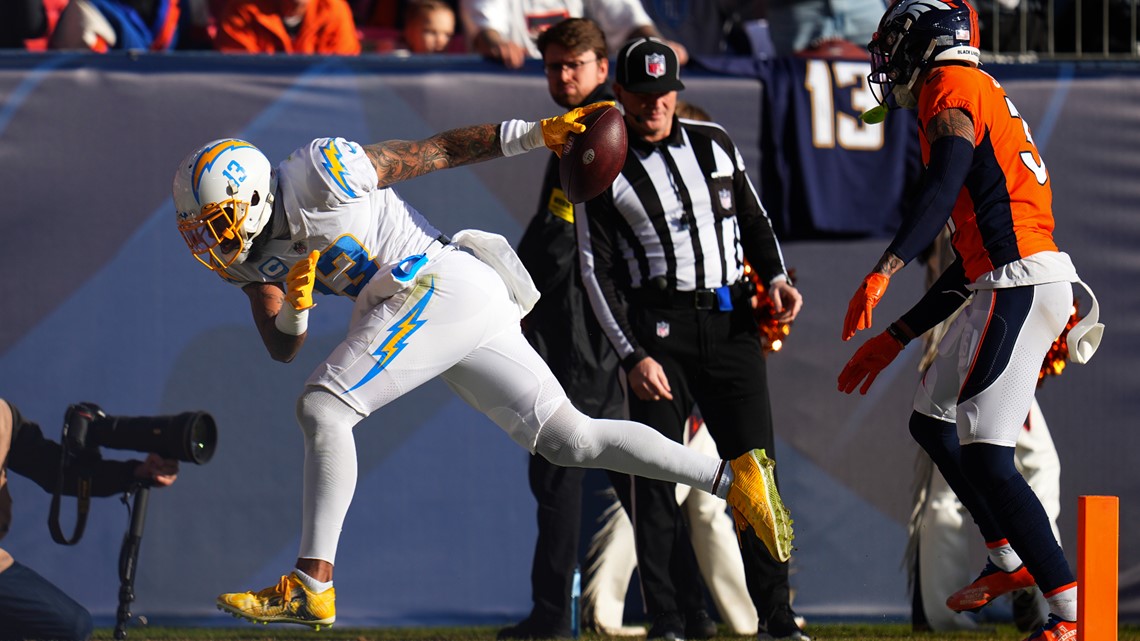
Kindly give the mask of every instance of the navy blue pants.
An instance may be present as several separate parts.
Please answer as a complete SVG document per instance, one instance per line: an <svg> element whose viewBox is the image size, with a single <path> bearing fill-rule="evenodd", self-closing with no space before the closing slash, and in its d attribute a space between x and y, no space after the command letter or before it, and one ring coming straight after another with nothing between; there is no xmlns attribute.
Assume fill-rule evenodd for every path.
<svg viewBox="0 0 1140 641"><path fill-rule="evenodd" d="M12 566L0 573L0 641L34 639L38 640L83 641L90 637L93 627L91 615L86 609L32 569L15 562Z"/></svg>

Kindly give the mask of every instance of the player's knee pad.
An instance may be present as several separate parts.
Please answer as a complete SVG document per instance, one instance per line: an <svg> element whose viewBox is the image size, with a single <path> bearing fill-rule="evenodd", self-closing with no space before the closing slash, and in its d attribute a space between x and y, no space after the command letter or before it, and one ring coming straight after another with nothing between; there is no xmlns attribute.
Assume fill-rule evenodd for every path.
<svg viewBox="0 0 1140 641"><path fill-rule="evenodd" d="M350 431L363 417L334 394L325 388L308 386L297 400L296 413L299 426L307 439L314 439L320 430L331 430L338 429Z"/></svg>
<svg viewBox="0 0 1140 641"><path fill-rule="evenodd" d="M984 493L989 493L1008 484L1011 479L1020 479L1021 477L1014 463L1014 447L984 443L974 443L961 447L961 464L963 472L974 486Z"/></svg>
<svg viewBox="0 0 1140 641"><path fill-rule="evenodd" d="M566 399L544 423L539 431L535 449L537 453L556 465L565 466L577 466L596 457L596 447L587 430L583 429L589 422L590 418L573 407L570 400Z"/></svg>

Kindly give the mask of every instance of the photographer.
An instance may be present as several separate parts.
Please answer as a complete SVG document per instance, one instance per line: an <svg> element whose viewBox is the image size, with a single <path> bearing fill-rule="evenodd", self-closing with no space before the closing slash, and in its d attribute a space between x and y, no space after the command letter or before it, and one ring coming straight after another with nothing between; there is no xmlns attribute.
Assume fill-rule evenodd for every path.
<svg viewBox="0 0 1140 641"><path fill-rule="evenodd" d="M15 561L9 553L0 548L0 640L27 639L83 640L90 636L93 626L90 613L58 588L29 568ZM59 479L60 445L44 437L38 425L25 420L15 408L0 398L0 539L8 532L11 521L11 499L7 486L6 468L31 479L46 491L54 492ZM109 496L127 491L131 486L141 481L157 486L169 486L176 480L179 462L151 453L144 462L94 459L86 472L90 474L90 496ZM63 475L62 495L76 496L78 487L78 470L68 468Z"/></svg>

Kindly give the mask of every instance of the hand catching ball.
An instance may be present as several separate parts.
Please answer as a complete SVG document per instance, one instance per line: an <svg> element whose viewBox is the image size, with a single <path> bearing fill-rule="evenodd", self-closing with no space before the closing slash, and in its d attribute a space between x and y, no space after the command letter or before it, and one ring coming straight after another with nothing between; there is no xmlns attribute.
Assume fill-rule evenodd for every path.
<svg viewBox="0 0 1140 641"><path fill-rule="evenodd" d="M608 188L620 172L624 164L627 150L627 134L622 115L618 108L611 106L591 112L578 121L586 126L586 130L578 134L570 134L562 150L559 165L560 182L566 198L572 203L581 203L596 197Z"/></svg>

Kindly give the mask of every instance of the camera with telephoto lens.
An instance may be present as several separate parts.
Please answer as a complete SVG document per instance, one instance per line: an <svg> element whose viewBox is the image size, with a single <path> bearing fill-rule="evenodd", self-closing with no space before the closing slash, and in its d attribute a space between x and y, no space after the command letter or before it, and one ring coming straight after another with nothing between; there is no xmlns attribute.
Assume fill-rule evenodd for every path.
<svg viewBox="0 0 1140 641"><path fill-rule="evenodd" d="M102 447L154 453L162 457L201 465L210 461L216 446L216 425L210 414L203 412L186 412L172 416L132 417L107 416L96 404L80 403L69 407L65 416L61 442L67 454L79 458Z"/></svg>
<svg viewBox="0 0 1140 641"><path fill-rule="evenodd" d="M99 447L154 453L163 458L203 465L212 458L217 442L216 425L211 415L204 412L186 412L172 416L130 417L108 416L99 406L92 403L79 403L68 406L62 430L58 479L49 516L49 529L56 543L71 545L77 543L84 530L92 486L93 467L101 458ZM69 538L63 534L58 518L61 494L66 478L73 477L77 482L75 495L79 502L77 519L73 535ZM127 491L128 495L150 486L150 482L140 479Z"/></svg>
<svg viewBox="0 0 1140 641"><path fill-rule="evenodd" d="M206 463L213 457L217 440L216 424L212 416L205 412L185 412L177 415L142 417L108 416L99 406L92 403L78 403L68 407L65 415L61 441L61 458L56 489L53 494L48 523L50 533L55 542L65 545L73 545L79 541L85 528L92 488L94 467L100 458L99 447L153 453L161 457L201 465ZM134 581L151 483L138 478L125 493L122 501L129 505L130 524L123 540L119 560L120 590L114 639L126 639L126 625L131 617L130 605L134 598ZM66 479L73 476L77 482L78 511L72 537L64 535L59 522L61 494Z"/></svg>

